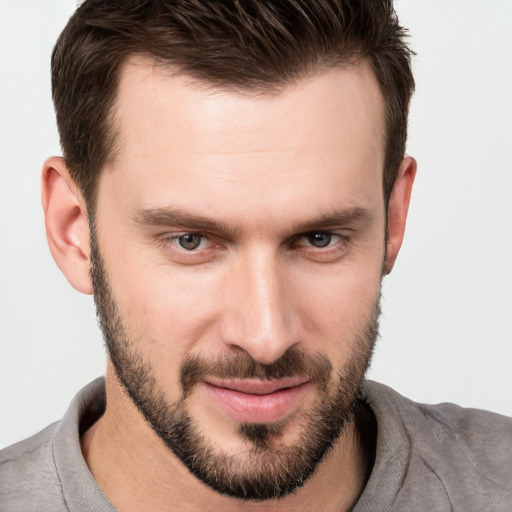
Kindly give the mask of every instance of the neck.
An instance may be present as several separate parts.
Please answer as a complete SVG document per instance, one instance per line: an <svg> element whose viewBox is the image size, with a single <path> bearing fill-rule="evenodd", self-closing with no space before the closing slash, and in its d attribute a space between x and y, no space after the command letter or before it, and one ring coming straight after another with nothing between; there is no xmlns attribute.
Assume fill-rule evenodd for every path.
<svg viewBox="0 0 512 512"><path fill-rule="evenodd" d="M350 510L363 489L368 469L356 422L351 422L345 429L334 447L330 451L304 486L278 500L255 502L244 501L219 494L196 479L163 443L124 392L110 367L107 373L107 407L105 413L83 436L81 441L84 457L98 485L117 509L122 512L139 511L205 510L226 512L247 510L302 511L337 511Z"/></svg>

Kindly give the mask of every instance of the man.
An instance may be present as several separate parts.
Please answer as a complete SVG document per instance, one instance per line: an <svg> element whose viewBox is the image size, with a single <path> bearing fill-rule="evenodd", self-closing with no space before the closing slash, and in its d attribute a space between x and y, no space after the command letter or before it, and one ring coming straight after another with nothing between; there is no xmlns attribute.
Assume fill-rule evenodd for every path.
<svg viewBox="0 0 512 512"><path fill-rule="evenodd" d="M2 453L0 494L5 510L233 510L254 509L297 510L505 510L511 506L511 420L450 405L435 407L413 404L384 386L363 381L377 334L381 278L391 271L401 245L416 164L404 155L408 106L413 84L403 33L388 2L129 2L88 1L76 12L58 41L53 58L54 99L65 158L48 159L43 170L43 200L49 244L55 260L71 284L82 293L93 293L109 354L106 381L95 381L78 395L61 423Z"/></svg>

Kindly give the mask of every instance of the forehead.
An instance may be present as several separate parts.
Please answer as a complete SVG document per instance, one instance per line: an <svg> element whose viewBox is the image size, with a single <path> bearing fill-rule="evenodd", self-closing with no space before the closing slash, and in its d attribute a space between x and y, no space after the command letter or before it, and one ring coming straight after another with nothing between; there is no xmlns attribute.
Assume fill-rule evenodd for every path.
<svg viewBox="0 0 512 512"><path fill-rule="evenodd" d="M110 172L104 173L101 182L114 181L117 192L132 200L135 208L145 207L144 202L179 202L178 191L186 201L193 185L196 200L214 210L226 195L239 198L248 208L255 200L258 205L285 200L288 194L293 201L303 201L305 194L336 187L362 195L366 179L380 184L384 157L384 101L375 77L366 61L347 68L332 69L308 77L271 94L238 92L209 87L166 67L160 67L148 59L132 58L122 68L116 111L116 125L119 131L119 150Z"/></svg>
<svg viewBox="0 0 512 512"><path fill-rule="evenodd" d="M135 56L128 60L121 69L117 108L118 117L121 122L121 139L127 142L136 137L145 136L140 142L148 142L145 137L155 127L166 128L167 142L187 143L186 148L212 141L210 145L201 149L217 149L223 135L241 134L249 128L257 129L260 134L263 127L270 141L281 143L288 139L287 144L301 144L303 135L309 138L315 130L327 149L333 138L326 136L330 128L339 123L341 113L346 128L356 134L365 131L383 140L384 128L384 102L374 74L366 60L358 64L341 68L331 68L276 90L247 92L219 88L193 79L168 66L162 66L147 58ZM286 125L293 126L293 142L282 129ZM215 139L203 139L206 134L215 134ZM265 141L253 141L254 146ZM179 122L179 129L171 129ZM151 137L154 144L159 142ZM249 141L239 140L245 144Z"/></svg>

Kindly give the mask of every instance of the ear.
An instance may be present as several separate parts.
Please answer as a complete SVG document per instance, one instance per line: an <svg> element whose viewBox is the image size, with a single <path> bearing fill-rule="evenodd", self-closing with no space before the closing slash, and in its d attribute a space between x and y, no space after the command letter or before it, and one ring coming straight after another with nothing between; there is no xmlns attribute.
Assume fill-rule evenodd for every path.
<svg viewBox="0 0 512 512"><path fill-rule="evenodd" d="M86 294L93 294L93 288L89 272L90 268L90 258L89 225L86 205L81 193L69 172L62 157L51 157L44 164L42 171L42 203L44 211L46 231L49 247L53 257L58 266L72 286L79 291Z"/></svg>
<svg viewBox="0 0 512 512"><path fill-rule="evenodd" d="M402 244L413 183L416 174L417 164L415 160L411 157L405 157L401 165L394 185L391 194L388 206L388 234L386 258L384 265L384 273L389 274L392 270Z"/></svg>

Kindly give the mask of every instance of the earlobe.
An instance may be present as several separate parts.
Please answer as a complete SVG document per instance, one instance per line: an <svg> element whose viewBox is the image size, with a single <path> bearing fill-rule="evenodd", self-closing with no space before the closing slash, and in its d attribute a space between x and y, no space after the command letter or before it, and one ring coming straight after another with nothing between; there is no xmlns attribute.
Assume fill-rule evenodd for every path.
<svg viewBox="0 0 512 512"><path fill-rule="evenodd" d="M388 209L388 222L386 256L384 267L384 273L389 274L392 270L402 244L405 228L412 188L416 173L417 167L416 161L411 157L406 157L402 163L389 200Z"/></svg>
<svg viewBox="0 0 512 512"><path fill-rule="evenodd" d="M63 158L59 157L51 157L44 164L42 172L42 203L44 211L46 231L49 247L53 257L59 267L72 286L79 291L86 294L93 294L93 289L89 273L90 263L89 225L86 204L78 187L70 175Z"/></svg>

